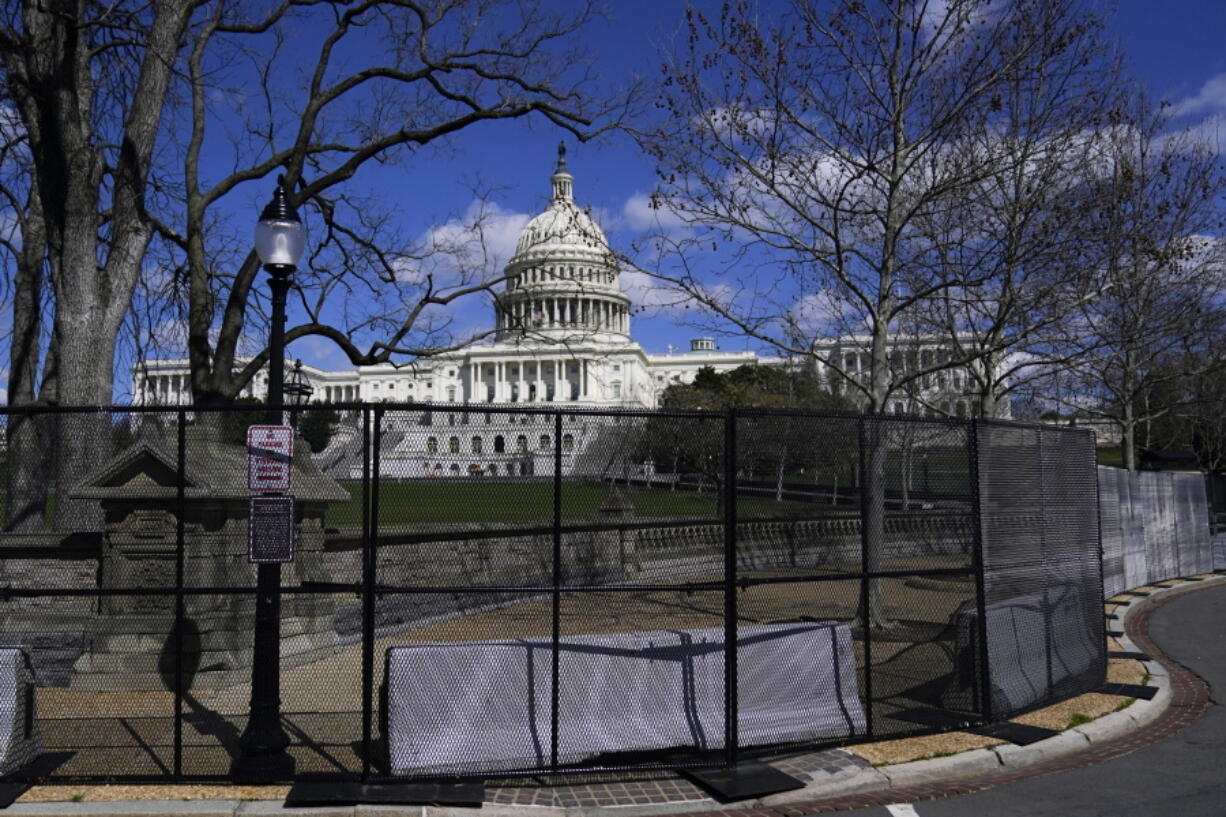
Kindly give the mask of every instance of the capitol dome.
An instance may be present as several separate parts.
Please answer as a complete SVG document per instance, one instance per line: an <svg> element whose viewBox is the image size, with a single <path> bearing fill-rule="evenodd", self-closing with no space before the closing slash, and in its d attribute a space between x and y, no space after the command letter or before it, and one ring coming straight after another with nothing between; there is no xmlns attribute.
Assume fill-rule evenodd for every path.
<svg viewBox="0 0 1226 817"><path fill-rule="evenodd" d="M573 201L573 177L567 169L564 144L559 146L557 165L551 178L552 198L547 208L528 223L519 236L516 252L507 265L505 288L494 306L498 340L535 340L555 342L590 336L612 341L629 339L629 300L620 288L620 276L615 257L599 225Z"/></svg>
<svg viewBox="0 0 1226 817"><path fill-rule="evenodd" d="M553 192L551 202L547 209L529 221L520 234L516 249L516 258L528 252L553 255L573 251L594 251L606 254L610 252L608 243L601 229L589 215L576 205L573 199L573 178L567 170L564 145L560 145L558 162L552 178Z"/></svg>
<svg viewBox="0 0 1226 817"><path fill-rule="evenodd" d="M519 236L516 249L516 257L532 251L552 253L561 250L593 250L603 253L611 252L603 232L593 219L570 200L555 199L546 210L529 221Z"/></svg>

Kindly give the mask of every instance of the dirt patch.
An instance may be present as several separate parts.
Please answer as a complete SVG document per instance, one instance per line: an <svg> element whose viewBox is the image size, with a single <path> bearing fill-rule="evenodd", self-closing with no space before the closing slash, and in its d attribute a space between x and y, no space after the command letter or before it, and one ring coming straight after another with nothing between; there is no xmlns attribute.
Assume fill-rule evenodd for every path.
<svg viewBox="0 0 1226 817"><path fill-rule="evenodd" d="M110 785L72 786L54 785L35 787L18 798L16 802L26 803L49 802L108 802L164 800L183 801L206 800L284 800L289 791L289 786L170 785Z"/></svg>

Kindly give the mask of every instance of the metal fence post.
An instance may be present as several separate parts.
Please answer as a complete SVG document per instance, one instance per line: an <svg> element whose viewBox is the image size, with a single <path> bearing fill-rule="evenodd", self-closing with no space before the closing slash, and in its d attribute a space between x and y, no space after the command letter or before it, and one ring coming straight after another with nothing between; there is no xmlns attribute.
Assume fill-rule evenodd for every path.
<svg viewBox="0 0 1226 817"><path fill-rule="evenodd" d="M174 692L175 698L173 775L178 780L182 775L182 731L184 692L183 687L183 643L185 624L184 576L185 568L185 504L186 412L181 408L177 413L177 463L176 486L176 527L175 632Z"/></svg>
<svg viewBox="0 0 1226 817"><path fill-rule="evenodd" d="M724 762L729 769L736 765L738 758L738 704L737 623L736 498L737 464L736 431L737 413L735 408L730 408L725 416L724 462L724 517L725 597L724 601L725 675L725 745Z"/></svg>
<svg viewBox="0 0 1226 817"><path fill-rule="evenodd" d="M972 554L976 588L977 631L976 635L977 649L976 662L979 666L978 691L981 712L986 722L992 722L994 718L991 694L992 690L986 602L986 566L984 556L984 541L982 523L982 485L980 471L981 450L979 439L980 420L970 419L967 433L968 463L971 487L971 508L973 539L972 544Z"/></svg>
<svg viewBox="0 0 1226 817"><path fill-rule="evenodd" d="M362 661L363 705L362 746L362 780L368 781L371 773L374 668L374 602L375 576L374 533L376 528L378 510L377 477L372 481L372 455L377 458L379 447L377 436L372 441L371 411L365 405L362 410L362 457L363 461L362 480ZM381 409L376 409L374 431L377 435L381 418ZM376 475L377 461L373 463Z"/></svg>
<svg viewBox="0 0 1226 817"><path fill-rule="evenodd" d="M861 558L860 597L859 601L864 658L864 678L866 729L866 737L871 738L874 734L873 711L873 681L872 646L870 605L869 551L870 545L868 538L869 497L867 487L869 483L866 458L867 432L865 415L860 415L857 423L859 479Z"/></svg>
<svg viewBox="0 0 1226 817"><path fill-rule="evenodd" d="M562 467L561 445L562 425L562 414L559 410L555 413L554 434L553 530L552 610L551 679L551 744L550 761L551 769L556 770L558 766L559 718L560 634L560 603L562 576L561 533L562 497L561 471Z"/></svg>

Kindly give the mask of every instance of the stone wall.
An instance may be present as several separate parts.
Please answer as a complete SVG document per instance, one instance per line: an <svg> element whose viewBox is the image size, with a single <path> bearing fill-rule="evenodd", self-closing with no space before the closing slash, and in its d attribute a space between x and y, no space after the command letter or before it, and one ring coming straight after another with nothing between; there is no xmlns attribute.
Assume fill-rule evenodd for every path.
<svg viewBox="0 0 1226 817"><path fill-rule="evenodd" d="M475 524L430 541L413 541L405 530L397 543L398 531L380 529L377 584L400 588L455 587L454 592L384 594L376 603L376 635L387 635L442 620L546 596L552 581L553 538L551 534L503 535ZM669 525L662 519L659 526L620 525L593 532L565 533L561 539L564 584L654 583L720 580L725 560L722 524ZM744 521L738 525L738 568L744 572L790 570L860 570L861 534L858 516L816 519ZM932 567L970 566L973 541L970 514L939 511L887 518L884 559L888 562L924 560ZM333 539L325 556L327 571L337 581L360 582L360 541L351 536ZM360 639L361 604L357 601L338 608L335 625L342 642ZM510 585L527 589L488 592L479 588Z"/></svg>

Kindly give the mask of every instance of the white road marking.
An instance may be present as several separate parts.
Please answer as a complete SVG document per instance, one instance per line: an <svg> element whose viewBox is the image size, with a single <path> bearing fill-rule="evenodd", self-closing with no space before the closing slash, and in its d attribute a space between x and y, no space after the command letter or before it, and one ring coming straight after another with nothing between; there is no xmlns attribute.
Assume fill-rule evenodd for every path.
<svg viewBox="0 0 1226 817"><path fill-rule="evenodd" d="M893 804L886 806L887 811L894 817L919 817L912 804Z"/></svg>

